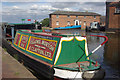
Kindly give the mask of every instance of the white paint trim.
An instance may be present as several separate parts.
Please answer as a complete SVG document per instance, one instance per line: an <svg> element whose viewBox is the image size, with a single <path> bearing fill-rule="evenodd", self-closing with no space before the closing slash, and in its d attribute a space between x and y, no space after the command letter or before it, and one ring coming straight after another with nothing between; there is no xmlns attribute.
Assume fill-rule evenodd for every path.
<svg viewBox="0 0 120 80"><path fill-rule="evenodd" d="M81 41L87 39L85 37L77 36L75 36L76 40Z"/></svg>
<svg viewBox="0 0 120 80"><path fill-rule="evenodd" d="M82 78L82 73L84 72L72 71L65 70L54 68L55 72L54 76L61 77L59 78L69 79L78 78Z"/></svg>
<svg viewBox="0 0 120 80"><path fill-rule="evenodd" d="M98 50L101 46L100 44L97 48L92 51L92 53L93 53Z"/></svg>
<svg viewBox="0 0 120 80"><path fill-rule="evenodd" d="M87 39L85 37L85 48L86 56L88 56L88 48L87 43ZM89 59L89 58L90 57L86 58Z"/></svg>
<svg viewBox="0 0 120 80"><path fill-rule="evenodd" d="M87 73L95 73L95 71L87 71Z"/></svg>

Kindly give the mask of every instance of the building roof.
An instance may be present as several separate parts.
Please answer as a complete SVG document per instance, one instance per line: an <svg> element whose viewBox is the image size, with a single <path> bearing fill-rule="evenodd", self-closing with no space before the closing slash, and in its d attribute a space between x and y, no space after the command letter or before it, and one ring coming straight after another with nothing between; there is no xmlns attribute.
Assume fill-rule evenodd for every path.
<svg viewBox="0 0 120 80"><path fill-rule="evenodd" d="M111 7L120 7L120 1L118 2L105 2L107 3L106 6Z"/></svg>
<svg viewBox="0 0 120 80"><path fill-rule="evenodd" d="M75 15L78 16L76 15L83 16L102 16L100 14L92 12L79 12L67 11L56 11L50 14L51 15Z"/></svg>

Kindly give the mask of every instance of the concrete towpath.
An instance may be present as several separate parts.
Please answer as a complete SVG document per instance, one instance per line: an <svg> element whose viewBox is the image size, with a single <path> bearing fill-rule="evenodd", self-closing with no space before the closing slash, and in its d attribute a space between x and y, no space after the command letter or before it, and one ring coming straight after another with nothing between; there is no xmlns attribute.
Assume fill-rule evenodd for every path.
<svg viewBox="0 0 120 80"><path fill-rule="evenodd" d="M1 51L2 53L2 78L3 80L7 78L8 80L8 78L11 79L12 78L13 79L17 78L18 79L24 79L22 80L26 79L30 79L37 80L37 78L28 70L21 64L15 59L11 56L10 57L10 53L9 55L5 50L0 47L0 50L3 50Z"/></svg>

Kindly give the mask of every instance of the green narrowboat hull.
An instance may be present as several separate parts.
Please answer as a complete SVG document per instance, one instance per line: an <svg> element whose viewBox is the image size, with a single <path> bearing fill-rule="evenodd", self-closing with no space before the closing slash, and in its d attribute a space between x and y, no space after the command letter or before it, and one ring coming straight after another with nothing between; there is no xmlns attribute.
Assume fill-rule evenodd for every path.
<svg viewBox="0 0 120 80"><path fill-rule="evenodd" d="M79 72L79 76L76 78L82 78L83 72L88 71L92 71L101 69L100 68L100 64L95 62L90 59L89 60L88 53L86 37L83 37L79 35L74 36L72 35L66 35L54 33L50 33L43 32L40 30L18 30L16 33L16 34L13 45L11 46L14 48L18 51L21 52L22 55L27 56L27 59L28 57L30 61L29 64L31 61L31 65L36 65L40 68L35 68L38 69L40 73L41 73L45 76L49 78L53 79L54 75L55 76L63 78L68 78L67 76L59 74L61 72L63 72L67 74L66 71L66 70L71 74L69 75L74 75ZM76 77L74 76L70 76L69 78ZM77 73L72 73L75 72Z"/></svg>

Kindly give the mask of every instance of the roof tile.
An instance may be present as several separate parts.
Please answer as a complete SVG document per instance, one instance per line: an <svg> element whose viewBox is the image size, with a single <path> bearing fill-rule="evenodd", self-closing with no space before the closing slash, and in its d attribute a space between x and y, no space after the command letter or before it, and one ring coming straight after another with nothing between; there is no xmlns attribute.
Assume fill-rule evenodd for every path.
<svg viewBox="0 0 120 80"><path fill-rule="evenodd" d="M67 11L56 11L50 14L51 15L76 15L89 16L102 16L100 14L92 12L79 12Z"/></svg>

